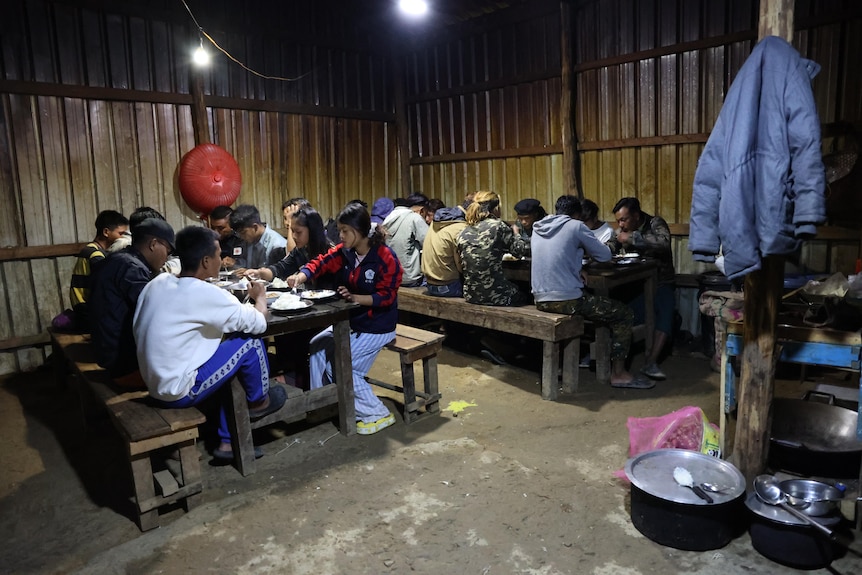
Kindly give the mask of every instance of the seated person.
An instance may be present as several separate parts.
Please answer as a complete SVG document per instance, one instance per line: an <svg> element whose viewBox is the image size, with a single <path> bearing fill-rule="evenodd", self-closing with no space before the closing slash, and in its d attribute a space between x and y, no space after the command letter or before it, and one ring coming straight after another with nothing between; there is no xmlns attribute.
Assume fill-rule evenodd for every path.
<svg viewBox="0 0 862 575"><path fill-rule="evenodd" d="M669 226L662 217L650 215L641 211L638 199L633 197L626 197L618 201L613 210L619 227L615 235L607 244L613 253L624 252L635 252L658 260L658 282L655 301L647 303L654 306L656 325L652 349L648 351L642 373L653 379L662 380L667 378L658 365L658 359L672 331L675 306L675 275ZM635 323L643 323L645 316L644 292L641 291L629 304L635 312Z"/></svg>
<svg viewBox="0 0 862 575"><path fill-rule="evenodd" d="M144 384L138 371L137 353L132 325L133 317L140 293L167 260L174 247L174 232L168 223L160 219L148 218L134 226L131 245L97 263L93 271L93 282L89 304L91 333L97 361L100 366L106 368L116 383L122 387L142 388Z"/></svg>
<svg viewBox="0 0 862 575"><path fill-rule="evenodd" d="M287 393L283 386L269 386L269 368L266 347L262 341L249 335L263 333L267 328L265 288L262 283L250 282L248 289L249 296L255 301L254 306L245 305L229 293L206 281L210 277L217 276L221 263L220 249L217 232L201 226L188 226L176 235L177 252L181 262L181 275L162 274L149 283L140 294L133 324L140 370L151 396L167 408L183 408L199 404L236 376L245 390L251 418L258 418L278 410L284 405ZM222 406L218 426L220 445L213 453L216 459L232 460L234 455L224 406Z"/></svg>
<svg viewBox="0 0 862 575"><path fill-rule="evenodd" d="M633 312L624 303L585 292L581 274L582 258L587 255L600 262L611 261L610 248L597 240L584 223L577 219L581 211L581 202L576 196L566 195L557 199L555 206L556 214L544 218L533 225L531 273L531 284L537 307L540 311L581 316L589 320L608 324L611 332L611 349L612 371L610 381L612 387L645 389L654 387L655 383L644 377L634 376L624 369L632 334Z"/></svg>
<svg viewBox="0 0 862 575"><path fill-rule="evenodd" d="M111 253L121 251L131 245L133 232L134 228L140 223L149 218L153 218L165 221L164 216L156 210L147 206L143 206L135 209L128 218L129 224L128 231L112 243L109 249ZM168 259L159 271L170 273L177 275L180 271L180 264L178 258L171 254Z"/></svg>
<svg viewBox="0 0 862 575"><path fill-rule="evenodd" d="M517 217L516 221L513 225L513 231L517 234L524 240L527 247L527 253L529 255L533 224L548 215L538 199L528 198L517 202L514 207Z"/></svg>
<svg viewBox="0 0 862 575"><path fill-rule="evenodd" d="M119 212L112 210L106 210L99 213L95 221L96 235L92 242L88 243L79 253L72 274L70 292L70 297L74 319L73 326L80 331L89 331L89 322L87 302L90 293L92 264L104 259L111 245L128 231L128 220Z"/></svg>
<svg viewBox="0 0 862 575"><path fill-rule="evenodd" d="M285 257L287 242L285 238L261 221L260 213L255 206L244 204L237 207L230 216L230 226L245 244L244 249L246 267L252 269L270 265Z"/></svg>
<svg viewBox="0 0 862 575"><path fill-rule="evenodd" d="M526 251L526 245L523 239L514 233L513 227L500 220L500 196L493 191L480 191L475 194L473 202L467 209L465 217L468 225L460 232L456 241L459 255L462 261L464 298L467 302L481 305L512 306L522 305L530 301L530 297L504 276L502 264L503 254L509 253L516 257L522 257Z"/></svg>
<svg viewBox="0 0 862 575"><path fill-rule="evenodd" d="M373 392L365 377L382 348L394 339L398 318L397 295L403 273L400 262L391 249L385 245L383 231L378 228L372 231L370 215L365 207L355 203L346 205L337 218L341 243L325 254L308 263L296 274L287 278L290 286L302 284L323 274L339 274L338 294L349 302L356 302L360 306L350 312L350 347L358 434L370 435L394 424L395 417ZM311 388L318 388L333 381L334 334L331 326L313 338L311 342L310 381Z"/></svg>
<svg viewBox="0 0 862 575"><path fill-rule="evenodd" d="M371 220L373 224L382 224L388 215L392 212L395 207L393 200L385 197L380 197L374 203L371 212Z"/></svg>
<svg viewBox="0 0 862 575"><path fill-rule="evenodd" d="M310 261L326 253L333 247L327 238L322 218L318 212L312 208L306 207L293 212L290 217L291 221L290 228L295 247L286 257L270 266L246 271L251 276L270 281L277 277L283 279L295 274ZM336 289L334 277L329 276L321 278L308 285L306 289Z"/></svg>
<svg viewBox="0 0 862 575"><path fill-rule="evenodd" d="M451 208L439 208L434 215L434 219L423 243L422 270L426 278L428 293L432 295L446 297L463 297L463 284L461 274L462 266L456 240L461 231L467 226L465 215L470 200L465 200L464 205Z"/></svg>
<svg viewBox="0 0 862 575"><path fill-rule="evenodd" d="M425 220L426 224L430 227L434 220L434 216L438 210L446 208L445 203L439 199L435 198L429 200L426 205L420 213Z"/></svg>
<svg viewBox="0 0 862 575"><path fill-rule="evenodd" d="M592 232L597 239L602 243L607 243L613 236L613 228L606 222L599 219L598 214L599 210L597 204L589 199L582 200L582 210L579 218Z"/></svg>
<svg viewBox="0 0 862 575"><path fill-rule="evenodd" d="M233 212L232 208L228 206L218 206L213 209L209 215L209 227L219 234L219 241L221 248L222 267L226 268L245 267L244 248L244 244L242 240L234 231L230 225L230 216Z"/></svg>
<svg viewBox="0 0 862 575"><path fill-rule="evenodd" d="M287 244L285 250L287 255L296 247L293 242L293 238L291 232L291 223L292 217L299 209L308 208L312 208L311 204L306 198L300 197L296 197L285 201L282 205L283 226L285 229L285 238Z"/></svg>
<svg viewBox="0 0 862 575"><path fill-rule="evenodd" d="M427 197L420 193L414 193L404 200L396 202L396 206L383 222L387 237L387 244L394 252L400 261L404 271L402 285L409 287L423 285L424 281L421 266L421 252L424 240L429 227L421 213L428 201Z"/></svg>

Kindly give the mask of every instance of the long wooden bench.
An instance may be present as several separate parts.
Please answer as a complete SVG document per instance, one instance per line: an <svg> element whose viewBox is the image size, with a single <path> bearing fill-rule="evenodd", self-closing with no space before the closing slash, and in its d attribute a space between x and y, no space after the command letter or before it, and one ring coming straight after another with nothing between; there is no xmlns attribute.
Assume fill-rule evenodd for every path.
<svg viewBox="0 0 862 575"><path fill-rule="evenodd" d="M198 434L198 426L206 420L204 416L197 408L172 409L162 408L153 404L146 391L124 391L115 387L108 373L95 362L89 335L62 333L49 330L55 361L55 371L58 381L66 381L70 374L86 385L97 401L105 407L112 422L126 445L132 478L138 526L145 531L159 526L159 508L180 501L187 512L191 509L202 490L201 472L198 452L195 445ZM179 471L176 475L167 469L154 472L151 457L157 452L164 452L166 447L177 449L179 454Z"/></svg>
<svg viewBox="0 0 862 575"><path fill-rule="evenodd" d="M396 338L384 348L399 354L402 378L402 385L398 386L368 377L365 378L369 383L404 394L404 422L409 425L421 418L439 413L439 402L441 395L438 390L437 355L442 349L442 345L445 335L428 331L405 325L400 324L396 325ZM424 391L417 391L413 363L422 360Z"/></svg>
<svg viewBox="0 0 862 575"><path fill-rule="evenodd" d="M554 400L558 399L559 383L561 378L564 393L577 392L580 337L584 334L584 321L578 316L541 312L533 305L514 307L501 307L470 304L462 298L445 298L428 295L424 288L402 288L398 292L399 310L492 330L519 335L543 341L543 349L541 385L543 399Z"/></svg>

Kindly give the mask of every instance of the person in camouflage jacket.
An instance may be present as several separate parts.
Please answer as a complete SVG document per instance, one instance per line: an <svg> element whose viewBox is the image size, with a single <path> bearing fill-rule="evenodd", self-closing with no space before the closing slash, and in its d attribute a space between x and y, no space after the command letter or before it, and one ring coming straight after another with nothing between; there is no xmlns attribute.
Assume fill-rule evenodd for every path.
<svg viewBox="0 0 862 575"><path fill-rule="evenodd" d="M498 193L487 191L478 191L466 213L467 226L457 237L457 247L462 261L464 281L462 285L466 302L483 305L508 306L522 305L529 301L529 296L519 290L517 286L505 278L502 265L502 257L507 252L516 257L522 257L526 252L526 245L523 239L514 232L513 228L500 220L500 199Z"/></svg>

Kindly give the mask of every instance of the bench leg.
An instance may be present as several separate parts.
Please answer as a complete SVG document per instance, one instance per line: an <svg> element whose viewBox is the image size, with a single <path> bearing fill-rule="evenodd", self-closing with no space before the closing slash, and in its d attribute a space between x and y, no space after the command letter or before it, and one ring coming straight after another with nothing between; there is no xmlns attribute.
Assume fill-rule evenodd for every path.
<svg viewBox="0 0 862 575"><path fill-rule="evenodd" d="M252 475L256 470L251 424L249 416L245 390L237 378L233 378L230 384L229 401L226 407L228 424L231 437L231 441L235 462L242 476Z"/></svg>
<svg viewBox="0 0 862 575"><path fill-rule="evenodd" d="M610 385L610 329L605 326L596 326L595 330L596 334L595 347L596 373L596 379L599 384L606 385Z"/></svg>
<svg viewBox="0 0 862 575"><path fill-rule="evenodd" d="M416 399L415 382L415 376L412 362L405 361L402 355L401 367L402 381L405 408L404 413L404 420L406 424L412 423L417 417L417 413L409 411L409 406L415 403Z"/></svg>
<svg viewBox="0 0 862 575"><path fill-rule="evenodd" d="M426 403L426 413L438 413L440 410L438 398L437 400L438 387L437 356L435 354L431 356L423 359L423 366L424 388L427 398L430 403Z"/></svg>
<svg viewBox="0 0 862 575"><path fill-rule="evenodd" d="M562 388L564 393L574 393L578 391L579 378L580 344L580 338L573 338L561 344L563 348L562 355Z"/></svg>
<svg viewBox="0 0 862 575"><path fill-rule="evenodd" d="M142 513L138 503L152 500L155 496L155 488L151 461L149 453L144 453L131 456L130 460L138 525L142 531L148 531L159 526L158 508L155 508Z"/></svg>
<svg viewBox="0 0 862 575"><path fill-rule="evenodd" d="M202 477L198 452L195 440L189 440L178 445L179 449L181 470L181 480L184 487L201 483ZM192 509L201 497L202 492L185 497L183 501L183 506L186 512Z"/></svg>
<svg viewBox="0 0 862 575"><path fill-rule="evenodd" d="M543 357L542 366L541 389L542 399L547 400L556 401L558 397L560 370L560 347L558 342L543 341Z"/></svg>

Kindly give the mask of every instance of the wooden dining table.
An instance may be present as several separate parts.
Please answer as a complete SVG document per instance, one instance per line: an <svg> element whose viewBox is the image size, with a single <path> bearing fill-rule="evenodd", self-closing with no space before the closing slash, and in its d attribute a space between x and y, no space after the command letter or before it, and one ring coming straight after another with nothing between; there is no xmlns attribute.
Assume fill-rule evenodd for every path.
<svg viewBox="0 0 862 575"><path fill-rule="evenodd" d="M611 291L616 288L636 284L643 284L644 302L654 302L657 286L658 262L647 257L634 260L615 260L608 262L590 262L582 268L587 277L587 286L594 294L606 297L612 297ZM611 371L610 360L610 331L607 325L597 324L595 328L596 337L593 355L596 362L596 378L599 383L609 384ZM512 281L531 283L531 260L528 258L519 260L503 260L504 275ZM652 347L655 328L655 311L653 305L645 305L645 320L643 326L635 326L635 339L644 338L647 351Z"/></svg>
<svg viewBox="0 0 862 575"><path fill-rule="evenodd" d="M322 330L332 324L334 333L334 359L332 367L335 384L305 391L288 387L288 399L280 410L254 421L250 421L244 390L235 378L231 387L232 404L228 418L232 438L236 438L234 447L237 465L242 476L250 475L256 471L252 430L277 422L290 422L304 419L309 412L337 403L340 433L350 436L356 433L355 407L350 344L350 312L360 305L340 300L317 302L309 308L297 313L281 314L267 310L267 329L261 337L275 336L314 329Z"/></svg>

